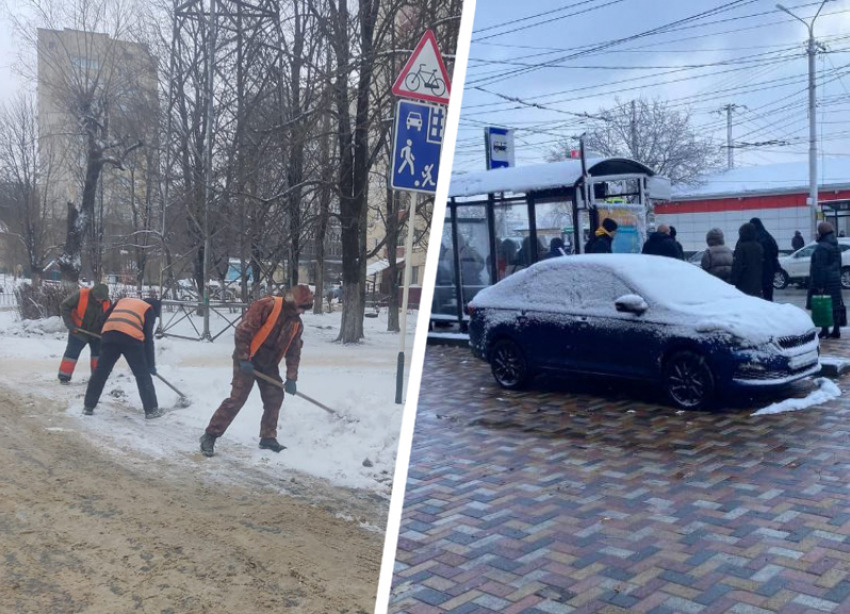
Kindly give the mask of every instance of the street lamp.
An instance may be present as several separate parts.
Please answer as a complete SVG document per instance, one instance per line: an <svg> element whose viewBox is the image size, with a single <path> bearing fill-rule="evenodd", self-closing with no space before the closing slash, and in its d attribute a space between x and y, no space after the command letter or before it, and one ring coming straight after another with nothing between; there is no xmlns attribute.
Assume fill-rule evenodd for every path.
<svg viewBox="0 0 850 614"><path fill-rule="evenodd" d="M828 0L823 0L812 20L808 23L781 4L776 4L776 8L788 14L805 25L809 34L807 50L808 58L808 66L809 118L809 203L813 209L814 214L810 216L811 227L810 232L810 238L814 238L816 234L816 227L818 196L817 169L816 113L816 96L815 63L817 48L813 30L815 21L825 4Z"/></svg>

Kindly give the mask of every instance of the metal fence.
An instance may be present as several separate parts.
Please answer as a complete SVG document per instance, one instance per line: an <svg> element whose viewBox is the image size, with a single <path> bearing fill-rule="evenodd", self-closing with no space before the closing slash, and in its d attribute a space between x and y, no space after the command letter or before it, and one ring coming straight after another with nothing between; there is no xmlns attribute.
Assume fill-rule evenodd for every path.
<svg viewBox="0 0 850 614"><path fill-rule="evenodd" d="M162 300L163 312L157 332L158 337L171 337L189 340L198 341L206 339L202 330L196 325L194 318L203 318L204 308L204 303L200 302L194 303L184 301ZM209 302L210 313L216 314L227 323L219 332L209 331L209 340L214 341L231 328L235 328L243 317L249 305L248 303L234 302ZM175 332L178 326L187 321L196 336L191 336Z"/></svg>

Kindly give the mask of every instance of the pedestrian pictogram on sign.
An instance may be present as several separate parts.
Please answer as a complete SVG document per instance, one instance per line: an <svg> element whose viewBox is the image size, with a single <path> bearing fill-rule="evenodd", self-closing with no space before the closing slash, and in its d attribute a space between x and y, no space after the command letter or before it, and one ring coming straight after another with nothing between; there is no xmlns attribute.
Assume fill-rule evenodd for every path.
<svg viewBox="0 0 850 614"><path fill-rule="evenodd" d="M410 98L445 104L449 103L450 87L449 78L433 32L429 29L422 38L404 67L392 88L394 94L401 97Z"/></svg>
<svg viewBox="0 0 850 614"><path fill-rule="evenodd" d="M410 101L399 101L396 109L391 187L396 189L433 194L436 190L442 141L445 125L445 107Z"/></svg>

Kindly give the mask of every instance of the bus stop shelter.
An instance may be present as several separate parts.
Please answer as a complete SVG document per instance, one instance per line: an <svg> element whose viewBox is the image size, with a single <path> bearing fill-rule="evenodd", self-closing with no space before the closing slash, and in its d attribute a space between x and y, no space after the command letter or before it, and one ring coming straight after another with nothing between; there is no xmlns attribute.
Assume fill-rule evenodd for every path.
<svg viewBox="0 0 850 614"><path fill-rule="evenodd" d="M550 163L453 175L449 193L431 316L432 329L452 327L465 333L468 304L480 290L548 256L554 239L561 239L567 254L581 253L589 236L607 216L616 220L619 228L613 247L615 253L639 252L647 234L648 219L652 201L670 200L670 182L648 167L636 161L623 158L595 158L587 160L584 173L581 160L573 159Z"/></svg>

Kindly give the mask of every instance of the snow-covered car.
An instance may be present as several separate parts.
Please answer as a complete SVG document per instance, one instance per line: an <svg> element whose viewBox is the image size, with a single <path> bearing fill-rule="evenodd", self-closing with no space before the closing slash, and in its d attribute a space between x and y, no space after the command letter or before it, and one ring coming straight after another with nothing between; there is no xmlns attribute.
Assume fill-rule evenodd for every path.
<svg viewBox="0 0 850 614"><path fill-rule="evenodd" d="M745 389L779 387L819 372L819 343L810 315L795 306L769 302L743 294L734 287L681 260L633 254L574 256L543 261L479 292L470 304L469 340L474 355L489 362L496 382L506 389L522 388L538 372L577 372L648 381L660 386L675 406L691 409L705 407L716 397Z"/></svg>
<svg viewBox="0 0 850 614"><path fill-rule="evenodd" d="M806 285L808 281L812 254L817 244L812 243L788 255L779 258L780 270L776 272L773 285L777 289L783 289L791 283ZM838 238L838 243L842 253L841 281L843 288L850 289L850 238Z"/></svg>

